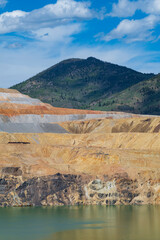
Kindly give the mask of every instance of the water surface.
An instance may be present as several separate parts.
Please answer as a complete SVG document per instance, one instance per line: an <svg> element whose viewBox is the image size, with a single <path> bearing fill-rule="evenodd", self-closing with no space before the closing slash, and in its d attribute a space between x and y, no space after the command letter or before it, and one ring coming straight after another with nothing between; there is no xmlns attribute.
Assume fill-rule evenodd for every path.
<svg viewBox="0 0 160 240"><path fill-rule="evenodd" d="M0 209L0 240L83 240L155 240L160 240L160 206L88 206L86 207L65 207L43 208L8 208Z"/></svg>

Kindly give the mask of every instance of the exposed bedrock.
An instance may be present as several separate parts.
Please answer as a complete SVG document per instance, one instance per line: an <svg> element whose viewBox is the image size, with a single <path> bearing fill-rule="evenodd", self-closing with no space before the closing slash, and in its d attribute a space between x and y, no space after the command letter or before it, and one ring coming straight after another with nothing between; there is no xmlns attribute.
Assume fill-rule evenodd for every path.
<svg viewBox="0 0 160 240"><path fill-rule="evenodd" d="M87 175L78 175L64 174L56 173L58 174L42 177L36 177L25 180L20 176L20 169L13 170L8 168L0 180L0 206L46 206L69 205L87 205L91 204L110 205L117 205L121 204L125 205L132 204L159 204L160 198L160 179L147 179L145 173L142 173L134 179L130 178L127 173L116 174L112 176L105 175L100 177L100 178ZM152 171L151 176L155 175Z"/></svg>

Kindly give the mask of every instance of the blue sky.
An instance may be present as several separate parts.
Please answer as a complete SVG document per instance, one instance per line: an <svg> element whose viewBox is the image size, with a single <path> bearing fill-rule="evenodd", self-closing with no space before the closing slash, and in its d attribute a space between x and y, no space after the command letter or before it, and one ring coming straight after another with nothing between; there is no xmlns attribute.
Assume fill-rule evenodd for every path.
<svg viewBox="0 0 160 240"><path fill-rule="evenodd" d="M0 87L8 87L20 82L49 67L62 60L69 58L85 58L92 56L110 62L129 67L142 72L149 72L160 73L160 0L92 0L88 1L74 0L5 0L0 0Z"/></svg>

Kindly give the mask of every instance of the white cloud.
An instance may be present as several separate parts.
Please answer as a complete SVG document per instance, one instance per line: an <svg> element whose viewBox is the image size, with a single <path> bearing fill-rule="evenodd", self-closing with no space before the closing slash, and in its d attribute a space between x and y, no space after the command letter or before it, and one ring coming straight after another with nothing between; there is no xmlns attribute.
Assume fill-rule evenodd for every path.
<svg viewBox="0 0 160 240"><path fill-rule="evenodd" d="M139 2L132 2L128 0L118 0L120 1L116 4L115 2L112 7L112 12L109 14L107 15L118 17L126 17L133 16L135 12L136 11L139 4L137 3Z"/></svg>
<svg viewBox="0 0 160 240"><path fill-rule="evenodd" d="M90 9L90 4L87 2L77 2L73 0L57 0L56 4L51 4L47 5L40 9L34 10L30 12L26 12L18 10L16 11L10 12L6 12L0 15L0 34L3 34L13 32L21 32L38 30L40 28L50 28L67 23L70 21L77 19L88 19L93 17L93 13Z"/></svg>
<svg viewBox="0 0 160 240"><path fill-rule="evenodd" d="M152 34L153 30L157 24L160 20L160 16L158 16L150 15L142 19L136 20L130 20L126 19L121 21L117 27L117 28L114 29L103 38L106 41L110 41L114 39L125 39L125 41L129 42L142 41L146 41L153 40L154 38Z"/></svg>
<svg viewBox="0 0 160 240"><path fill-rule="evenodd" d="M112 7L112 12L109 14L108 15L116 17L130 17L134 15L136 11L136 10L140 10L145 13L150 14L159 15L160 13L160 0L139 0L135 1L125 0L119 0L117 4L114 3Z"/></svg>
<svg viewBox="0 0 160 240"><path fill-rule="evenodd" d="M146 13L151 14L160 15L160 0L146 0L146 2L145 2L141 0L141 10Z"/></svg>
<svg viewBox="0 0 160 240"><path fill-rule="evenodd" d="M1 8L5 7L8 1L6 0L0 0L0 8Z"/></svg>
<svg viewBox="0 0 160 240"><path fill-rule="evenodd" d="M69 24L64 26L57 26L53 28L42 28L37 30L32 33L35 39L37 39L45 41L58 42L58 43L63 42L65 38L65 43L71 42L73 37L71 36L79 33L82 29L82 24L76 23L73 24Z"/></svg>
<svg viewBox="0 0 160 240"><path fill-rule="evenodd" d="M115 39L122 39L128 42L145 41L158 40L158 36L156 36L155 29L160 23L160 0L118 0L118 3L113 3L112 8L112 12L106 15L111 17L128 18L134 16L134 15L137 10L141 10L143 13L147 14L147 17L138 19L125 19L121 21L115 29L114 29L104 37L102 38L106 41L109 41Z"/></svg>

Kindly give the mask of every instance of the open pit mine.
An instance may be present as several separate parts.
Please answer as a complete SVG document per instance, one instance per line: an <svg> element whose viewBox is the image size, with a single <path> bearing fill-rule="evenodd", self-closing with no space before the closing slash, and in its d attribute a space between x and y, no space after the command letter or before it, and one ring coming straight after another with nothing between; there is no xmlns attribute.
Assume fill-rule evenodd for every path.
<svg viewBox="0 0 160 240"><path fill-rule="evenodd" d="M37 100L22 94L15 90L0 89L0 202L0 206L45 206L68 205L87 205L91 204L114 205L125 204L123 205L136 204L160 204L160 118L157 116L146 116L115 112L104 112L81 110L56 108Z"/></svg>

